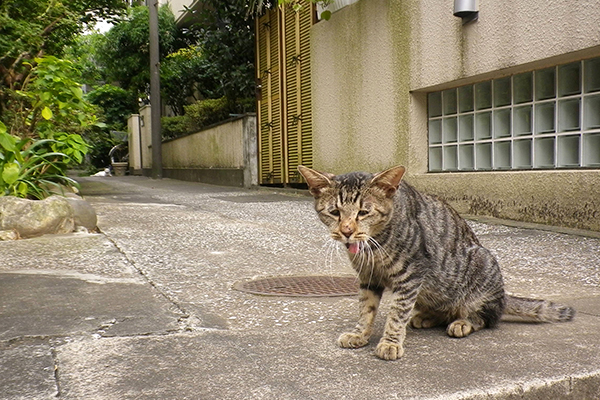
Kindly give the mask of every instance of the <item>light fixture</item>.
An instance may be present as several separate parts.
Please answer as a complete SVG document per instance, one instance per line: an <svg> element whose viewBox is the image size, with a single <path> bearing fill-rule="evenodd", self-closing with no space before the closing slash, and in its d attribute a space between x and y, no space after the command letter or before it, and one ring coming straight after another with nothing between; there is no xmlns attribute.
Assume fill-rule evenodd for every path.
<svg viewBox="0 0 600 400"><path fill-rule="evenodd" d="M461 18L463 25L470 22L478 19L479 10L478 7L478 0L454 0L454 16Z"/></svg>

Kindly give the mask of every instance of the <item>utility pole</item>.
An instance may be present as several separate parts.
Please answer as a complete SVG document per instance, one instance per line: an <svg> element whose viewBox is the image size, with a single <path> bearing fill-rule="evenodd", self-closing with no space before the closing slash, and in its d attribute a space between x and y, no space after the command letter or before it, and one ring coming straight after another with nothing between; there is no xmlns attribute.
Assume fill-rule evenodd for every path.
<svg viewBox="0 0 600 400"><path fill-rule="evenodd" d="M149 28L150 62L150 92L151 114L151 133L152 155L152 179L162 179L162 147L161 122L160 76L158 20L158 0L147 0L149 11Z"/></svg>

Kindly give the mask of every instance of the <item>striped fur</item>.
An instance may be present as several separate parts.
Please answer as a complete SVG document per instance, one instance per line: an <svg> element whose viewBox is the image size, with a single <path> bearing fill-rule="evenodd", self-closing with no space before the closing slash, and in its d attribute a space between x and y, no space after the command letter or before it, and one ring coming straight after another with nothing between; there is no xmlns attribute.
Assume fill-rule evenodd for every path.
<svg viewBox="0 0 600 400"><path fill-rule="evenodd" d="M422 194L401 179L405 171L403 167L395 167L378 174L355 172L336 176L300 166L299 170L306 180L315 199L315 208L321 221L328 227L332 238L346 245L353 268L357 271L360 282L359 304L360 316L355 329L338 337L338 344L345 348L359 348L368 343L381 297L386 288L392 292L391 309L386 321L384 333L375 351L377 356L386 360L394 360L402 356L405 333L408 324L415 328L425 328L444 325L449 336L464 337L482 328L495 326L504 312L535 321L567 321L573 318L574 312L572 308L547 301L518 298L505 294L501 272L495 257L482 246L466 222L446 203L434 197Z"/></svg>

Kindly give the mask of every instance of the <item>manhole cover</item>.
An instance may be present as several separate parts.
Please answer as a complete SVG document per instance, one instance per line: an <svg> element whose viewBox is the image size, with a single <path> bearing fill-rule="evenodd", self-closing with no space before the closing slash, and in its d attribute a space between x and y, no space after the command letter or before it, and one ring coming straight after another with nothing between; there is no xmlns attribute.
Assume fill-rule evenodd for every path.
<svg viewBox="0 0 600 400"><path fill-rule="evenodd" d="M356 295L358 292L358 279L353 277L315 276L289 276L287 277L273 277L237 283L234 288L238 290L254 294L277 296L323 297L334 296L343 296Z"/></svg>

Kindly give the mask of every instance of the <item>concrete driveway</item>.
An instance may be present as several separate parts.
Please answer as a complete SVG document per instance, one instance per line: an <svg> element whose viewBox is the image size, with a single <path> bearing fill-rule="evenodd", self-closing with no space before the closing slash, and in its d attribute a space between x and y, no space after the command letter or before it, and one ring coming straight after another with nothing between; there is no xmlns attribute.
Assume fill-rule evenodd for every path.
<svg viewBox="0 0 600 400"><path fill-rule="evenodd" d="M471 221L482 242L496 254L502 266L508 290L515 294L562 301L578 308L574 322L559 324L530 324L505 321L495 330L484 330L464 339L450 339L442 329L408 330L404 357L394 362L381 361L372 354L381 332L388 305L385 297L371 345L359 350L340 349L334 344L338 334L354 326L357 311L356 296L318 297L261 296L237 290L233 286L256 278L291 276L353 276L343 250L332 244L313 211L310 197L271 190L245 190L170 180L128 176L81 178L83 195L97 211L101 233L52 236L0 243L0 399L375 399L600 399L600 238Z"/></svg>

